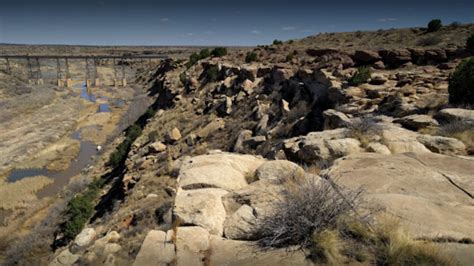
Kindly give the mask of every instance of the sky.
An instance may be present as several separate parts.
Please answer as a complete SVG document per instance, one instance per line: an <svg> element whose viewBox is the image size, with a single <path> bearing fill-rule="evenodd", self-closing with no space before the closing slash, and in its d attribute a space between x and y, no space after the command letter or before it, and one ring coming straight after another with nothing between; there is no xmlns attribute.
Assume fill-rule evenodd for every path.
<svg viewBox="0 0 474 266"><path fill-rule="evenodd" d="M474 0L468 0L421 0L376 1L356 0L348 1L328 0L324 1L296 0L285 1L279 0L241 0L223 1L209 0L205 1L179 0L170 1L154 0L24 0L0 0L0 43L50 44L105 45L191 45L202 46L213 45L236 46L250 46L270 43L275 39L284 40L300 38L322 32L336 32L425 26L430 19L439 18L446 24L453 22L474 23Z"/></svg>

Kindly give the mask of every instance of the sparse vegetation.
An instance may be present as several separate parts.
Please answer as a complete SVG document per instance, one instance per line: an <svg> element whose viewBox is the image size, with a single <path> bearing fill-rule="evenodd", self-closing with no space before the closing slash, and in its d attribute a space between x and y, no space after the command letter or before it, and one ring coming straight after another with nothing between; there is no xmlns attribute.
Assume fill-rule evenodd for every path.
<svg viewBox="0 0 474 266"><path fill-rule="evenodd" d="M251 51L252 52L248 52L246 55L245 60L246 63L250 63L256 61L257 59L257 54L255 52Z"/></svg>
<svg viewBox="0 0 474 266"><path fill-rule="evenodd" d="M348 137L357 139L361 142L362 146L367 146L371 142L377 141L377 139L381 133L380 131L381 129L380 127L372 117L362 117L356 120L348 126L349 132Z"/></svg>
<svg viewBox="0 0 474 266"><path fill-rule="evenodd" d="M227 49L224 47L217 47L213 49L210 53L213 57L221 57L227 55Z"/></svg>
<svg viewBox="0 0 474 266"><path fill-rule="evenodd" d="M474 104L474 57L463 60L456 68L450 77L448 90L449 94L449 102L452 104Z"/></svg>
<svg viewBox="0 0 474 266"><path fill-rule="evenodd" d="M208 50L210 49L204 48L206 49L202 49L199 53L200 54L196 53L191 54L187 63L186 62L186 67L189 68L197 63L199 60L207 58L211 55L211 52Z"/></svg>
<svg viewBox="0 0 474 266"><path fill-rule="evenodd" d="M434 19L430 21L427 26L427 31L430 32L435 32L441 29L442 25L442 23L440 19Z"/></svg>
<svg viewBox="0 0 474 266"><path fill-rule="evenodd" d="M275 210L273 214L262 219L259 232L262 237L258 241L259 245L264 248L297 246L301 248L306 248L311 246L313 241L313 235L317 235L323 231L333 229L338 219L351 213L353 208L357 207L360 201L360 191L335 190L329 181L322 180L319 182L311 180L306 180L301 183L293 181L286 182L282 194L282 199L275 202Z"/></svg>
<svg viewBox="0 0 474 266"><path fill-rule="evenodd" d="M283 43L283 41L275 39L273 42L273 45L282 45Z"/></svg>
<svg viewBox="0 0 474 266"><path fill-rule="evenodd" d="M474 33L470 35L466 41L466 48L470 50L474 50Z"/></svg>
<svg viewBox="0 0 474 266"><path fill-rule="evenodd" d="M212 65L207 69L205 73L205 77L207 82L213 82L217 81L219 72L218 66L214 65Z"/></svg>
<svg viewBox="0 0 474 266"><path fill-rule="evenodd" d="M448 123L442 124L436 133L438 135L448 137L455 138L461 141L466 145L468 154L474 154L474 125L463 120L453 120Z"/></svg>
<svg viewBox="0 0 474 266"><path fill-rule="evenodd" d="M349 83L354 86L356 86L367 82L371 77L371 72L369 67L365 66L360 66L362 67L359 67L353 76L349 79Z"/></svg>
<svg viewBox="0 0 474 266"><path fill-rule="evenodd" d="M155 142L158 138L159 136L157 131L155 130L154 130L148 133L148 141L151 142Z"/></svg>
<svg viewBox="0 0 474 266"><path fill-rule="evenodd" d="M79 234L92 215L94 211L94 202L98 195L99 191L98 182L94 182L82 193L73 198L68 204L66 211L66 215L68 219L61 227L64 234L64 238L68 240L72 240L77 234Z"/></svg>
<svg viewBox="0 0 474 266"><path fill-rule="evenodd" d="M431 46L436 45L442 42L442 39L440 37L436 36L431 36L429 37L423 38L418 40L417 45L420 46Z"/></svg>
<svg viewBox="0 0 474 266"><path fill-rule="evenodd" d="M294 57L295 53L293 52L288 54L287 53L285 60L287 62L292 61Z"/></svg>

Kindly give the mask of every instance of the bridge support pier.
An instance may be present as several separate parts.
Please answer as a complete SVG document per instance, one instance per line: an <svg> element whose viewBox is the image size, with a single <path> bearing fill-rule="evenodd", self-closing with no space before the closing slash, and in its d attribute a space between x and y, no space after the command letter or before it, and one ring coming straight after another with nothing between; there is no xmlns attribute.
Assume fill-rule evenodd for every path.
<svg viewBox="0 0 474 266"><path fill-rule="evenodd" d="M86 82L86 88L91 88L92 87L92 83L90 79L87 79Z"/></svg>
<svg viewBox="0 0 474 266"><path fill-rule="evenodd" d="M127 86L127 81L124 77L122 80L122 85L123 87Z"/></svg>
<svg viewBox="0 0 474 266"><path fill-rule="evenodd" d="M57 82L57 86L60 87L64 87L64 80L62 79L58 79Z"/></svg>

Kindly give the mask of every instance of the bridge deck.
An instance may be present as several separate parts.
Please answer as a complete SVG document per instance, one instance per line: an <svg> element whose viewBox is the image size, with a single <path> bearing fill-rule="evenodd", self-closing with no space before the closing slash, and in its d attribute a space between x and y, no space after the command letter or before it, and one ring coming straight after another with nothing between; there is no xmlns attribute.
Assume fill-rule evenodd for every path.
<svg viewBox="0 0 474 266"><path fill-rule="evenodd" d="M0 58L13 58L17 59L26 58L51 59L65 58L72 59L87 59L91 58L102 59L154 59L165 59L169 57L166 55L34 55L28 54L26 55L0 55Z"/></svg>

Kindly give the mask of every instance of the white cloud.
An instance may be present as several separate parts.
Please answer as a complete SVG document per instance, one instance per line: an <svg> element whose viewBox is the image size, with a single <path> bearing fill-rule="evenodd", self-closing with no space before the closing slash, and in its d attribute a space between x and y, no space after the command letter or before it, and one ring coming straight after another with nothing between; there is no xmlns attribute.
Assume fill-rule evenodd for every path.
<svg viewBox="0 0 474 266"><path fill-rule="evenodd" d="M163 22L168 22L169 20L169 18L161 18L160 21Z"/></svg>
<svg viewBox="0 0 474 266"><path fill-rule="evenodd" d="M282 30L287 31L291 31L296 29L296 27L290 26L285 26L281 28Z"/></svg>
<svg viewBox="0 0 474 266"><path fill-rule="evenodd" d="M258 30L252 30L251 33L257 35L262 33Z"/></svg>
<svg viewBox="0 0 474 266"><path fill-rule="evenodd" d="M390 22L397 21L397 18L380 18L376 20L379 22Z"/></svg>

